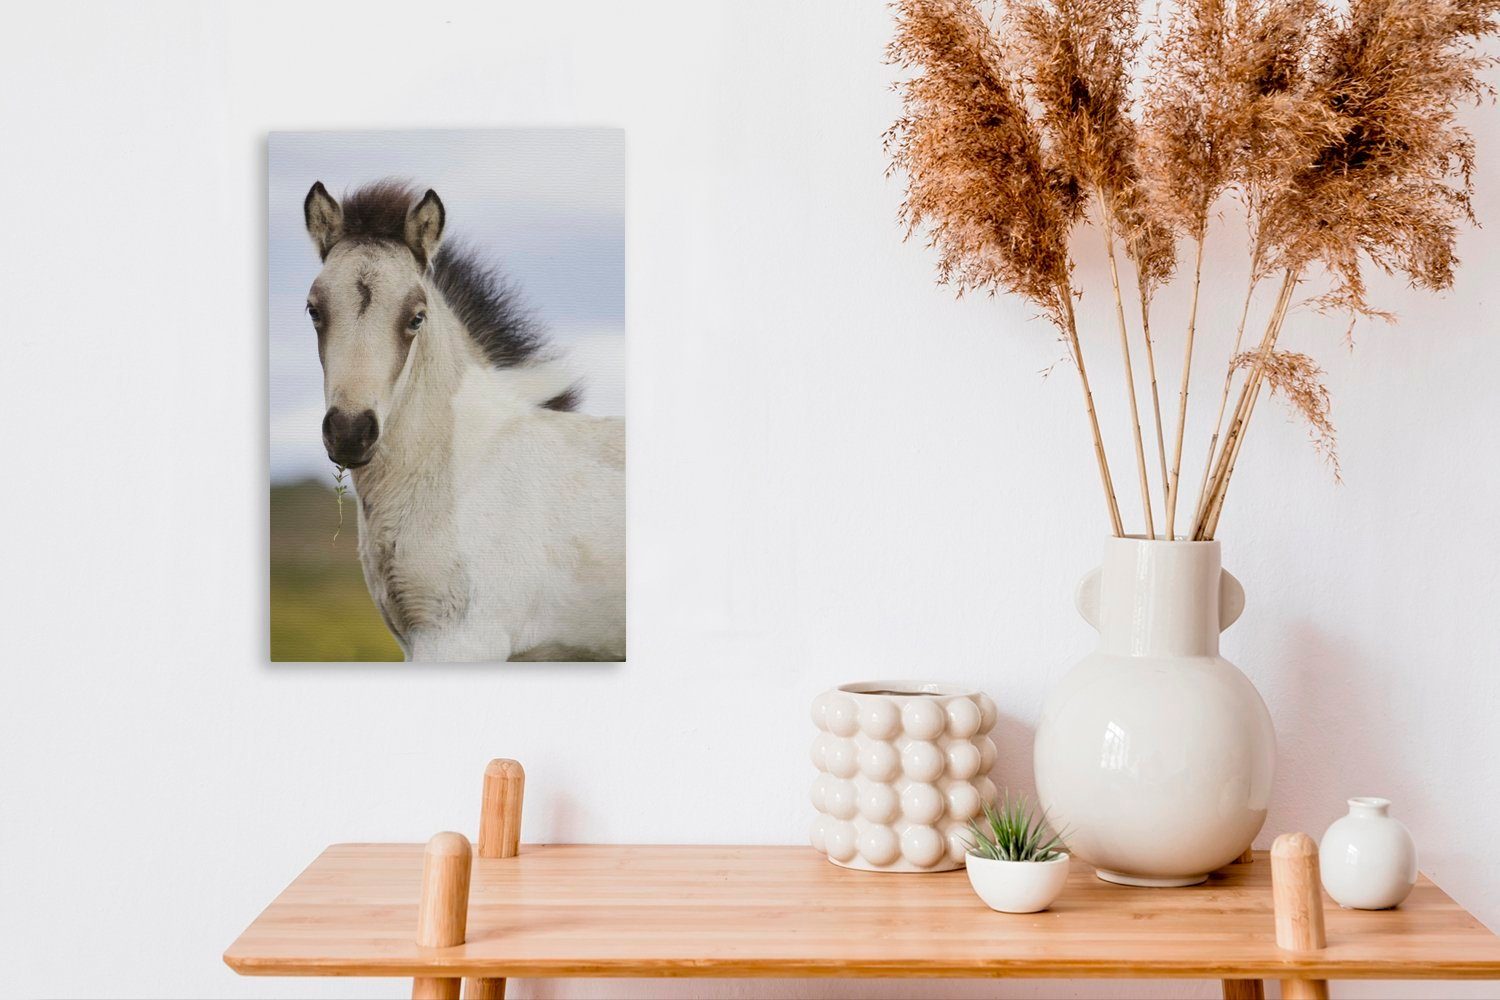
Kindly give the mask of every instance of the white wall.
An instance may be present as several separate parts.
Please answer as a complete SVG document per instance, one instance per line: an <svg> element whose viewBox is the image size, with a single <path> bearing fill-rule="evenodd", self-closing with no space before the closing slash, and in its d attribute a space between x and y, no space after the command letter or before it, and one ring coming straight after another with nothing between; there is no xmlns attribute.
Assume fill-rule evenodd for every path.
<svg viewBox="0 0 1500 1000"><path fill-rule="evenodd" d="M1071 608L1072 585L1095 561L1104 527L1072 372L1038 376L1062 351L1022 305L934 291L929 255L899 241L879 138L897 108L882 58L889 13L875 2L600 3L266 4L35 5L9 11L3 45L3 241L4 635L0 805L0 992L17 996L401 996L402 983L239 980L218 959L238 931L327 841L406 838L474 825L480 768L491 755L518 756L528 767L527 840L798 843L810 819L807 703L820 688L873 675L940 677L982 685L1002 704L998 782L1028 787L1030 727L1045 689L1092 638ZM266 662L264 135L272 128L475 126L509 123L611 124L629 129L631 662L623 667L273 667ZM1417 837L1425 870L1491 926L1500 927L1494 630L1500 480L1493 281L1500 249L1493 229L1463 234L1459 285L1441 298L1378 285L1406 322L1341 348L1339 322L1301 318L1290 343L1318 351L1335 394L1346 484L1335 488L1294 425L1262 407L1220 535L1250 606L1225 643L1269 701L1282 741L1277 795L1265 833L1324 829L1349 794L1388 794ZM917 987L852 984L526 984L516 996L903 996ZM1095 256L1083 260L1102 408L1125 484L1131 460ZM1100 984L1021 982L923 986L930 996L1097 996ZM1500 222L1498 112L1476 111L1483 218ZM1213 316L1223 323L1240 291L1236 238L1225 238L1211 258ZM1227 349L1217 328L1195 388L1207 399ZM1163 320L1163 381L1176 379L1179 325ZM1388 986L1337 986L1339 996L1391 995ZM1212 984L1174 984L1172 996L1210 996ZM1469 984L1440 992L1495 997L1497 987Z"/></svg>

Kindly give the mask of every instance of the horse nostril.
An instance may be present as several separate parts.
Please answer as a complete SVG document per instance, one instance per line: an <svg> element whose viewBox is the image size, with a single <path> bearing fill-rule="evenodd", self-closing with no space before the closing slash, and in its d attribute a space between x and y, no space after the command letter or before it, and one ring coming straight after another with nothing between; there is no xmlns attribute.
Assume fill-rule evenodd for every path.
<svg viewBox="0 0 1500 1000"><path fill-rule="evenodd" d="M350 430L350 437L359 442L361 446L367 448L375 443L379 435L378 420L373 410L365 410L352 423L353 425Z"/></svg>
<svg viewBox="0 0 1500 1000"><path fill-rule="evenodd" d="M328 410L322 423L322 434L325 448L333 461L348 465L362 464L367 461L379 435L378 418L373 410L365 410L354 416L334 406Z"/></svg>

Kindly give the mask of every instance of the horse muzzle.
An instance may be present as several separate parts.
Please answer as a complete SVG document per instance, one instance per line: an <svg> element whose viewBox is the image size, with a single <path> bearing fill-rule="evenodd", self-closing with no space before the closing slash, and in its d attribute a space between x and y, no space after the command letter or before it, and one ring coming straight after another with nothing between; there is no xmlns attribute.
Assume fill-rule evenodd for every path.
<svg viewBox="0 0 1500 1000"><path fill-rule="evenodd" d="M379 422L374 411L367 409L353 415L337 407L329 409L322 423L322 437L328 457L336 464L349 468L356 468L369 463L379 436Z"/></svg>

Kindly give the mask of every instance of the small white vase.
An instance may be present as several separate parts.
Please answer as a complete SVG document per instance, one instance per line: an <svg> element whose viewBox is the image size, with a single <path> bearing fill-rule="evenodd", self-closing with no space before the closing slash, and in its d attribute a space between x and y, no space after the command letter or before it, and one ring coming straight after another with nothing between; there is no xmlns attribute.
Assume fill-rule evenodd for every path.
<svg viewBox="0 0 1500 1000"><path fill-rule="evenodd" d="M1064 888L1069 872L1070 856L1063 852L1057 858L1043 862L1026 862L995 860L971 854L967 858L967 873L971 885L987 906L997 911L1009 913L1034 913L1045 909L1053 903Z"/></svg>
<svg viewBox="0 0 1500 1000"><path fill-rule="evenodd" d="M1076 597L1079 612L1099 630L1099 645L1054 686L1043 707L1035 738L1034 766L1038 798L1052 828L1062 832L1072 853L1095 866L1100 878L1129 885L1176 886L1196 884L1243 853L1263 824L1270 797L1275 759L1275 736L1269 713L1251 682L1219 653L1219 633L1239 616L1245 600L1239 582L1221 569L1219 542L1155 541L1118 537L1107 539L1103 564L1080 584Z"/></svg>
<svg viewBox="0 0 1500 1000"><path fill-rule="evenodd" d="M987 775L996 762L997 748L988 735L997 720L996 704L985 694L959 687L911 681L885 681L845 685L817 696L811 712L818 731L810 752L819 773L811 788L811 802L818 812L810 832L811 845L839 866L870 871L933 872L961 868L967 851L965 824L996 798L997 788Z"/></svg>
<svg viewBox="0 0 1500 1000"><path fill-rule="evenodd" d="M1349 813L1329 826L1320 843L1319 862L1323 886L1332 898L1345 908L1377 910L1395 907L1409 895L1416 881L1417 867L1415 845L1405 825L1389 815L1390 800L1374 797L1356 797L1348 800Z"/></svg>

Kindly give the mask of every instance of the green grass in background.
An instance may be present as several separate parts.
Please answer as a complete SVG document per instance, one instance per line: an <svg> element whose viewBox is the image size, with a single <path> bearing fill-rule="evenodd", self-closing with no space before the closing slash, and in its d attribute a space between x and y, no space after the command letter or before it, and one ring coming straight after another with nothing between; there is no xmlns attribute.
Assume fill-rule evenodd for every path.
<svg viewBox="0 0 1500 1000"><path fill-rule="evenodd" d="M272 487L270 493L270 624L271 661L279 662L336 661L398 661L404 658L369 595L358 560L354 500L351 494L344 502L344 524L335 541L333 535L339 528L337 502L331 485L310 481Z"/></svg>

